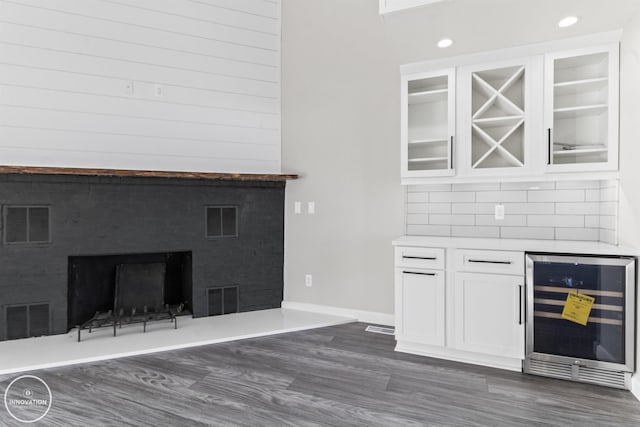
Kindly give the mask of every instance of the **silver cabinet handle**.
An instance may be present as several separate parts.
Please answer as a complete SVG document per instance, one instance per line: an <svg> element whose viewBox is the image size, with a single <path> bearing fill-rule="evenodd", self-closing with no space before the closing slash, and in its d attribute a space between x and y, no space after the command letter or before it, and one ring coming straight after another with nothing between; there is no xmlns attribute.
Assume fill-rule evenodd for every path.
<svg viewBox="0 0 640 427"><path fill-rule="evenodd" d="M423 275L428 276L436 276L436 273L417 272L407 271L403 271L403 274Z"/></svg>
<svg viewBox="0 0 640 427"><path fill-rule="evenodd" d="M437 260L437 257L428 257L410 256L402 256L403 259L410 259L427 260Z"/></svg>
<svg viewBox="0 0 640 427"><path fill-rule="evenodd" d="M552 163L553 148L552 137L552 129L548 128L547 132L548 140L548 163L546 164L551 165Z"/></svg>
<svg viewBox="0 0 640 427"><path fill-rule="evenodd" d="M450 139L450 169L454 170L454 156L453 158L454 152L454 136L451 136Z"/></svg>
<svg viewBox="0 0 640 427"><path fill-rule="evenodd" d="M478 263L497 264L508 265L512 264L512 261L501 261L487 260L483 260L469 259L468 262L474 263Z"/></svg>
<svg viewBox="0 0 640 427"><path fill-rule="evenodd" d="M523 323L522 315L523 313L522 307L523 305L523 285L519 285L519 323L517 324L522 325Z"/></svg>

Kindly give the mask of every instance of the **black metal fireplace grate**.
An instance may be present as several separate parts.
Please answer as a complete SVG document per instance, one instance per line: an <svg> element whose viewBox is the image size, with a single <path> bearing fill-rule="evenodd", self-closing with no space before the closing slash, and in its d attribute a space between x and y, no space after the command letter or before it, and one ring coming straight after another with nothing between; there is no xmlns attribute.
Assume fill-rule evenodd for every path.
<svg viewBox="0 0 640 427"><path fill-rule="evenodd" d="M165 273L166 267L165 263L130 263L126 264L118 264L116 269L114 308L105 312L98 312L89 320L83 324L78 326L78 341L81 341L81 330L87 330L91 333L93 329L105 327L112 327L114 336L123 325L141 323L143 324L143 332L146 332L146 326L148 322L164 320L170 320L177 329L176 315L180 313L184 307L182 303L177 306L171 306L165 303L164 295L165 283Z"/></svg>

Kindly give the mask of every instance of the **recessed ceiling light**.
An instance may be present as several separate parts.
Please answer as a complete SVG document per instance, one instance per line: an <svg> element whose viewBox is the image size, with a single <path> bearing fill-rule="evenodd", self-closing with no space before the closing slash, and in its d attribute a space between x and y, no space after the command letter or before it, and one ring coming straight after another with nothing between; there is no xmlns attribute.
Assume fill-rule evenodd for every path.
<svg viewBox="0 0 640 427"><path fill-rule="evenodd" d="M558 23L558 27L563 28L571 26L577 23L579 19L575 16L567 16L559 21Z"/></svg>
<svg viewBox="0 0 640 427"><path fill-rule="evenodd" d="M448 38L445 38L438 41L437 46L440 48L445 48L450 46L454 43L453 42L452 40Z"/></svg>

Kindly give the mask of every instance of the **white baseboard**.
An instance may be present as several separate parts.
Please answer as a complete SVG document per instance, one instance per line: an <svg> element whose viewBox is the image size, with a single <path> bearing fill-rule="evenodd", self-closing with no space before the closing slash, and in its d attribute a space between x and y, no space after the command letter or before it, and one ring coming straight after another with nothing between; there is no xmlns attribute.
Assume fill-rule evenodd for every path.
<svg viewBox="0 0 640 427"><path fill-rule="evenodd" d="M632 378L631 383L631 391L634 396L639 400L640 400L640 374L636 373Z"/></svg>
<svg viewBox="0 0 640 427"><path fill-rule="evenodd" d="M370 323L387 326L393 326L395 323L394 315L390 314L366 311L330 306L312 304L288 301L282 301L282 308L287 309L298 310L347 317L351 317L361 322Z"/></svg>

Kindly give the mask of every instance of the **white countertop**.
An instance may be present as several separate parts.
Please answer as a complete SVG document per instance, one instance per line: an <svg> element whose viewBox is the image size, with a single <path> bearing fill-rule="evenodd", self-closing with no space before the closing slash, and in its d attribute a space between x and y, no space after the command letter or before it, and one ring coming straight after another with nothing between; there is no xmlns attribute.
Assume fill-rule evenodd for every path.
<svg viewBox="0 0 640 427"><path fill-rule="evenodd" d="M506 250L530 252L541 252L596 255L616 255L639 256L640 250L632 248L612 245L604 243L576 241L536 240L476 238L426 236L403 236L393 240L393 246L430 247L468 249L501 250Z"/></svg>

